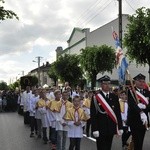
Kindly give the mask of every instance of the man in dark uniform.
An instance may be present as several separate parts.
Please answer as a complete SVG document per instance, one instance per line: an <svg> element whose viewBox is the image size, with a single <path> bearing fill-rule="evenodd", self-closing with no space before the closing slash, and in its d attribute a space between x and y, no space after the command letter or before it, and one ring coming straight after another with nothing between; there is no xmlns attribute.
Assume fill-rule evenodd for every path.
<svg viewBox="0 0 150 150"><path fill-rule="evenodd" d="M121 135L123 131L122 128L122 124L120 108L118 96L110 92L110 77L109 77L105 75L101 79L100 77L101 86L102 90L98 94L93 97L91 104L91 109L90 107L91 115L91 124L93 136L96 138L97 148L97 150L111 150L111 148L113 137L116 134Z"/></svg>
<svg viewBox="0 0 150 150"><path fill-rule="evenodd" d="M145 133L147 128L148 128L149 124L148 113L150 109L149 99L150 97L150 93L148 90L144 89L143 90L145 83L145 76L141 74L139 74L133 78L135 82L135 90L128 90L128 103L129 107L128 112L128 125L130 126L131 132L133 138L134 146L134 150L142 150Z"/></svg>

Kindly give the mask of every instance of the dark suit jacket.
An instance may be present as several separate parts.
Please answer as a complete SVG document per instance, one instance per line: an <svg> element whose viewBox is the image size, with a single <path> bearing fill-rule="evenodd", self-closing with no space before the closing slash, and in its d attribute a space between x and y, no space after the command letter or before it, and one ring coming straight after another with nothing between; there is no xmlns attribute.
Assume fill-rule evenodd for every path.
<svg viewBox="0 0 150 150"><path fill-rule="evenodd" d="M114 121L106 114L101 113L98 111L97 110L94 103L94 97L91 103L91 109L90 107L91 114L91 118L92 132L95 131L99 131L99 134L102 135L112 135L116 134L116 125ZM113 110L116 115L118 121L118 125L119 129L122 129L122 121L121 117L119 101L118 96L114 95L116 94L110 93L109 96L109 100L107 100L107 102ZM99 104L97 100L96 102L98 106L101 110L101 111L105 111L104 110L100 104ZM101 95L105 98L104 94L102 93L104 92L100 92Z"/></svg>
<svg viewBox="0 0 150 150"><path fill-rule="evenodd" d="M143 128L143 123L142 123L140 115L141 111L144 111L147 116L148 120L149 123L148 111L149 113L150 109L150 102L149 105L145 108L147 109L142 110L139 108L134 99L133 96L135 97L135 95L133 91L132 90L128 90L128 107L129 105L128 110L127 124L132 127L135 128L139 129L142 128ZM149 97L150 99L150 92L148 90L144 89L143 90L143 94L145 97ZM136 87L135 89L137 90ZM132 95L131 93L132 91Z"/></svg>

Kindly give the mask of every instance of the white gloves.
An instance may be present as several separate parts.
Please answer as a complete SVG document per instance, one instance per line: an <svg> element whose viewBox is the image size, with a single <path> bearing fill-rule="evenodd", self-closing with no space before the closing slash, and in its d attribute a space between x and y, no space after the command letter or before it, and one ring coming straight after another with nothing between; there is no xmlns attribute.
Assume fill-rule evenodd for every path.
<svg viewBox="0 0 150 150"><path fill-rule="evenodd" d="M139 103L138 106L140 109L146 109L146 105L145 105L141 103Z"/></svg>
<svg viewBox="0 0 150 150"><path fill-rule="evenodd" d="M119 137L120 136L123 134L123 130L119 130L118 133Z"/></svg>
<svg viewBox="0 0 150 150"><path fill-rule="evenodd" d="M97 138L99 137L99 131L94 131L93 134L94 137Z"/></svg>
<svg viewBox="0 0 150 150"><path fill-rule="evenodd" d="M141 118L141 119L143 123L143 125L147 123L147 117L145 113L143 112L140 114Z"/></svg>

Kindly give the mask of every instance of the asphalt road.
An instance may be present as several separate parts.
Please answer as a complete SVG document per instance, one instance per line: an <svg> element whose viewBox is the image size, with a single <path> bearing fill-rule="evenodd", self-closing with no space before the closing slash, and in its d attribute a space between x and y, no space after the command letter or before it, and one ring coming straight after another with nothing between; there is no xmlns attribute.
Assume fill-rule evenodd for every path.
<svg viewBox="0 0 150 150"><path fill-rule="evenodd" d="M30 130L29 126L23 124L23 117L19 115L16 113L0 113L0 150L44 150L50 150L50 144L45 145L41 139L34 138L30 138ZM81 150L96 150L96 143L90 139L89 139L85 137L82 139L81 146ZM118 138L114 137L112 148L112 150L121 150L121 138ZM145 141L144 142L144 146L143 150L150 150L150 131L146 133ZM69 146L69 139L67 142L67 149Z"/></svg>

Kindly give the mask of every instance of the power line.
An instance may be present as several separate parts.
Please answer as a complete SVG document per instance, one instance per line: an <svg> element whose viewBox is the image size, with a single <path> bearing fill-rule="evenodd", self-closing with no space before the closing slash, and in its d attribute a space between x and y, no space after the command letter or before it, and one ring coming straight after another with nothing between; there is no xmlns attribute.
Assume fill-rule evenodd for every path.
<svg viewBox="0 0 150 150"><path fill-rule="evenodd" d="M81 21L83 21L81 19L83 19L85 17L85 20L86 20L91 17L90 16L88 16L90 13L92 9L98 8L99 9L102 6L100 5L100 7L99 7L99 4L101 3L102 0L99 1L99 0L98 0L94 3L95 4L87 8L85 11L83 11L83 13L79 16L79 18L77 19L77 21L74 22L74 24L77 24L73 26L78 26L79 23L81 27L82 22ZM64 37L65 35L63 34L59 36L58 35L59 39L62 39L62 40L66 38ZM87 18L87 19L86 18ZM81 22L81 23L80 23ZM71 31L70 31L71 32ZM57 41L56 41L57 42Z"/></svg>
<svg viewBox="0 0 150 150"><path fill-rule="evenodd" d="M103 1L104 3L103 4L99 6L98 4L99 4L100 4L101 1L98 1L100 2L96 1L96 3L99 2L98 3L96 6L94 5L93 5L86 10L85 12L88 10L92 10L90 9L95 7L95 9L97 7L97 9L100 9L96 15L94 14L93 14L89 16L82 22L80 24L81 27L86 25L90 22L96 17L100 14L99 13L106 9L110 4L113 0L108 1L106 2L107 1ZM58 37L63 37L59 39L63 39L61 40L65 39L64 35L65 36L63 33L61 36ZM82 15L78 18L81 18L81 16L85 16L86 15Z"/></svg>
<svg viewBox="0 0 150 150"><path fill-rule="evenodd" d="M112 1L112 0L104 6L98 13L88 20L82 23L83 25L84 23L84 27L86 25L99 15L99 14L109 6Z"/></svg>
<svg viewBox="0 0 150 150"><path fill-rule="evenodd" d="M88 11L92 8L96 6L94 5L98 5L102 0L97 4L97 2L100 0L98 0L94 3L95 4L91 6L90 4L90 8L89 6L84 12L83 10L83 14L82 12L77 21L78 23L79 21L79 20L83 18L83 16L87 15ZM87 13L86 14L86 12L87 12Z"/></svg>
<svg viewBox="0 0 150 150"><path fill-rule="evenodd" d="M126 0L125 1L130 7L132 9L135 11L137 10L133 8L130 3Z"/></svg>
<svg viewBox="0 0 150 150"><path fill-rule="evenodd" d="M83 19L85 17L86 18L86 16L88 16L90 13L92 9L95 9L96 8L99 7L99 4L101 3L102 0L100 1L98 0L96 1L96 3L94 3L94 5L91 6L90 8L85 11L85 13L83 15L81 15L80 19L78 19L78 21L76 22L76 24L80 23L80 20ZM98 2L99 1L99 2ZM98 2L98 3L97 3Z"/></svg>
<svg viewBox="0 0 150 150"><path fill-rule="evenodd" d="M108 1L103 1L103 4L102 2L100 6L98 5L96 6L95 11L95 12L87 16L85 19L84 17L81 23L80 21L80 25L85 23L86 22L92 17L94 16L96 11L98 11L102 9L103 7Z"/></svg>

